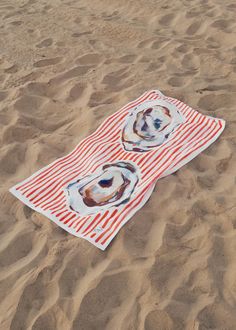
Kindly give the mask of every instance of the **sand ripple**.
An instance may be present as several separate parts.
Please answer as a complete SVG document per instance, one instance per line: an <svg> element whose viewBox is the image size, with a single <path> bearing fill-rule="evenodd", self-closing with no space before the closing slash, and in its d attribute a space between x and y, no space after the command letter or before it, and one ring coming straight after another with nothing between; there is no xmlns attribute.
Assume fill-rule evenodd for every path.
<svg viewBox="0 0 236 330"><path fill-rule="evenodd" d="M135 330L204 330L208 329L231 330L236 329L236 275L235 160L236 142L235 135L236 73L236 5L232 0L218 1L208 0L176 1L113 0L75 1L55 0L47 2L40 0L2 0L0 6L0 149L0 201L0 328L6 330L45 329L108 330L112 329ZM159 181L150 200L120 232L106 252L100 251L85 241L75 238L17 200L8 192L8 188L47 164L70 151L83 138L94 131L107 116L145 91L153 88L159 88L166 94L180 99L206 114L225 118L228 125L219 140L193 161L173 175Z"/></svg>

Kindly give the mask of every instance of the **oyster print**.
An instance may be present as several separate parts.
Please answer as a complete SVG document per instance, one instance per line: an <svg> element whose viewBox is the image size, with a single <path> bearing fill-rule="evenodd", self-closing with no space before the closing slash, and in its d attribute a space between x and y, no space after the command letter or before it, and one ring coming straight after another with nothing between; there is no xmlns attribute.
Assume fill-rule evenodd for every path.
<svg viewBox="0 0 236 330"><path fill-rule="evenodd" d="M86 215L95 213L127 202L130 198L138 181L138 175L134 165L128 162L118 162L111 164L106 164L98 171L69 184L66 189L69 205L72 210L81 214Z"/></svg>
<svg viewBox="0 0 236 330"><path fill-rule="evenodd" d="M173 104L163 100L157 100L153 101L149 101L141 104L135 108L131 109L130 114L127 119L124 126L121 139L124 147L126 151L144 152L149 150L162 144L167 141L170 135L176 128L180 124L184 122L184 118Z"/></svg>

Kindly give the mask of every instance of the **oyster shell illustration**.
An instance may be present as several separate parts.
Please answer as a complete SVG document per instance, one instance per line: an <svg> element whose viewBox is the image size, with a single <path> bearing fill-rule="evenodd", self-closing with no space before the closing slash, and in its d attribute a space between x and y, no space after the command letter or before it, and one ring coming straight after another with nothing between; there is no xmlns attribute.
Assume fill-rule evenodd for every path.
<svg viewBox="0 0 236 330"><path fill-rule="evenodd" d="M152 101L147 101L132 109L131 108L130 114L127 118L123 129L121 139L125 150L130 151L143 152L148 151L153 148L162 144L167 141L170 135L176 128L180 124L184 122L184 117L180 113L176 107L172 104L164 100L156 100Z"/></svg>
<svg viewBox="0 0 236 330"><path fill-rule="evenodd" d="M85 215L92 214L127 202L130 198L138 181L138 174L133 164L129 162L124 162L120 161L115 163L103 165L101 169L76 181L69 184L66 189L70 208L76 212Z"/></svg>

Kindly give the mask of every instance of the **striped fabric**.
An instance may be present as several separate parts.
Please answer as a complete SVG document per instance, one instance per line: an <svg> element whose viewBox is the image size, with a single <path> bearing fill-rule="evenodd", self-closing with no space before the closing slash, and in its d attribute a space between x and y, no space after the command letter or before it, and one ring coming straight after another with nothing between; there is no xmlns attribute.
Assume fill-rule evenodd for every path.
<svg viewBox="0 0 236 330"><path fill-rule="evenodd" d="M131 217L134 213L144 205L150 196L158 179L174 172L192 159L216 140L223 130L225 125L224 120L203 115L177 99L167 97L157 90L147 91L137 99L129 103L107 118L94 133L80 142L71 153L55 161L37 172L25 180L11 188L10 192L31 208L43 214L73 235L86 239L99 248L104 250L122 227ZM130 136L128 150L122 142L122 135L132 113L141 106L142 108L157 104L157 114L160 105L176 109L179 121L170 133L168 129L169 111L163 112L163 123L166 119L166 125L160 133L164 140L158 145L152 146L147 150L142 150L142 141L133 142L133 134L138 134L139 124L130 126L131 130L136 127ZM139 122L145 124L140 127L140 132L147 135L150 129L149 124L150 120L150 111L145 113L147 121L139 118ZM155 119L155 125L159 130L161 120ZM129 141L129 131L124 138ZM147 136L147 145L151 139ZM161 134L166 130L167 135Z"/></svg>

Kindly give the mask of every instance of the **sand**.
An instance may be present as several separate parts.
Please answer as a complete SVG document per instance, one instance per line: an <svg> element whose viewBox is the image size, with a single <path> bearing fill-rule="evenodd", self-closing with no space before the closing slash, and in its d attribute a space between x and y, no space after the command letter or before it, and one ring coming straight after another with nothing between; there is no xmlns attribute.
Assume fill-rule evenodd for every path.
<svg viewBox="0 0 236 330"><path fill-rule="evenodd" d="M102 0L86 1L2 0L0 4L0 149L0 236L0 329L23 330L27 329L120 330L215 329L232 330L236 329L236 254L235 159L236 141L235 137L236 75L236 3L232 0L155 1L151 0ZM212 146L176 173L159 181L149 202L125 225L104 253L86 241L72 236L41 215L31 210L8 192L9 188L57 158L67 154L85 137L92 133L106 117L147 90L159 89L167 95L178 98L205 114L224 118L227 124L224 132Z"/></svg>

